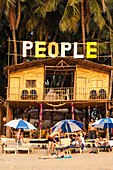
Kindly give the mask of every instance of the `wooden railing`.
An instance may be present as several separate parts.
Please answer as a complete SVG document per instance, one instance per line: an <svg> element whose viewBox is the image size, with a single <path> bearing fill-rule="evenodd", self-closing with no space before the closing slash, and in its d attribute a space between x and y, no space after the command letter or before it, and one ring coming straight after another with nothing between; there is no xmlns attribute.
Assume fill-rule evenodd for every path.
<svg viewBox="0 0 113 170"><path fill-rule="evenodd" d="M46 101L68 101L91 100L103 100L110 99L109 93L109 89L105 87L103 88L83 88L77 87L79 88L69 87L65 87L61 88L43 88L45 89L37 88L30 89L26 88L25 89L21 88L7 88L7 100L16 100L14 101L29 100Z"/></svg>

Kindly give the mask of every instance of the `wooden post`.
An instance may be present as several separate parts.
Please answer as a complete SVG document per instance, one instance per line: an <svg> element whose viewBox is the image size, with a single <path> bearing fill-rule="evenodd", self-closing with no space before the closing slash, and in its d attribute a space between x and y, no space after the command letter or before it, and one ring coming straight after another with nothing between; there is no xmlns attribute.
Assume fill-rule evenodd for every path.
<svg viewBox="0 0 113 170"><path fill-rule="evenodd" d="M85 127L87 130L88 131L89 122L88 109L87 107L85 114Z"/></svg>
<svg viewBox="0 0 113 170"><path fill-rule="evenodd" d="M7 111L6 109L7 116L6 114L6 122L8 122L13 119L13 110L9 104L9 102L7 102L6 107ZM11 136L11 132L10 127L6 127L6 137L10 138Z"/></svg>
<svg viewBox="0 0 113 170"><path fill-rule="evenodd" d="M0 137L2 133L2 108L0 106Z"/></svg>
<svg viewBox="0 0 113 170"><path fill-rule="evenodd" d="M42 109L42 104L40 104L40 110L39 121L40 133L40 137L41 139L41 135L42 125L42 120L43 114L42 116L42 111L43 107Z"/></svg>
<svg viewBox="0 0 113 170"><path fill-rule="evenodd" d="M105 104L106 116L106 118L109 117L109 111L107 109L107 101ZM106 137L108 140L109 129L108 127L106 130Z"/></svg>
<svg viewBox="0 0 113 170"><path fill-rule="evenodd" d="M72 120L74 120L74 106L72 102L71 105L72 109L71 107L72 116Z"/></svg>

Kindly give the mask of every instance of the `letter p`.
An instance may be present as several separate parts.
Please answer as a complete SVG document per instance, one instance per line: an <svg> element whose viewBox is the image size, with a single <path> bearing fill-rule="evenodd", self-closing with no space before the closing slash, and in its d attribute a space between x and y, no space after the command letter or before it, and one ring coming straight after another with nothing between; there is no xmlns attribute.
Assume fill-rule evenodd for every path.
<svg viewBox="0 0 113 170"><path fill-rule="evenodd" d="M27 51L28 50L32 49L33 45L34 44L30 41L23 41L23 57L26 57Z"/></svg>

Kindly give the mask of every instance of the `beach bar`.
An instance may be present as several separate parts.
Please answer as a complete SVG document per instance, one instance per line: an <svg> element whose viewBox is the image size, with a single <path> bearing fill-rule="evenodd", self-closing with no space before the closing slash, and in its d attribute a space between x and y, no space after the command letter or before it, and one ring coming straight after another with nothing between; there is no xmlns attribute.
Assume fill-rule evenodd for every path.
<svg viewBox="0 0 113 170"><path fill-rule="evenodd" d="M7 122L13 119L14 112L12 111L15 109L25 109L29 106L43 111L45 109L53 109L53 113L55 109L68 109L71 114L71 118L80 120L80 115L75 115L75 109L85 110L85 115L84 113L83 119L86 123L88 122L89 112L88 110L95 107L99 109L101 113L105 112L106 117L109 116L111 98L112 90L112 85L113 67L106 65L102 64L98 64L87 60L77 59L70 57L58 57L54 58L49 58L31 61L32 62L24 62L20 64L15 65L11 65L4 68L4 72L6 75L8 80L7 91L6 109L7 111ZM10 137L10 130L11 129L7 128L6 133L7 137ZM84 128L87 130L87 127Z"/></svg>

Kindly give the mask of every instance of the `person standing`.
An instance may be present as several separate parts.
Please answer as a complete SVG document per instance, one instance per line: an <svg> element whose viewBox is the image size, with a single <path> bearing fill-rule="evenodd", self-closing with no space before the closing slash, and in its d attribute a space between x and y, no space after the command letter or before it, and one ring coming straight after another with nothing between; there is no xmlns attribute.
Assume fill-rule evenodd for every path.
<svg viewBox="0 0 113 170"><path fill-rule="evenodd" d="M55 143L59 144L58 143L55 139L55 136L58 136L60 145L61 145L61 142L60 135L62 131L61 127L60 129L59 127L58 131L55 131L50 134L48 138L48 157L50 154L50 150L52 146L52 154L54 154L54 151Z"/></svg>
<svg viewBox="0 0 113 170"><path fill-rule="evenodd" d="M96 127L92 127L93 122L94 124L94 120L95 119L91 118L91 122L89 124L88 131L89 135L89 139L96 139L97 132L97 128Z"/></svg>

